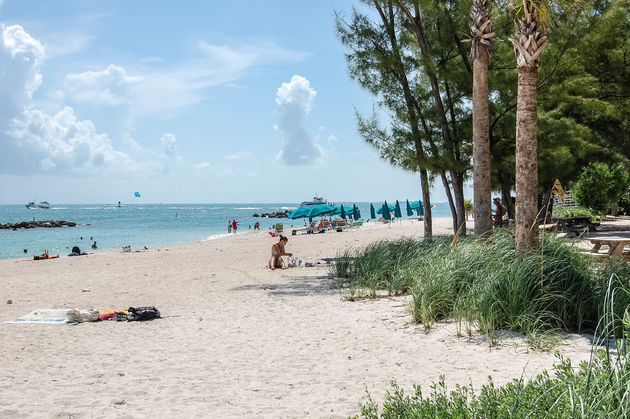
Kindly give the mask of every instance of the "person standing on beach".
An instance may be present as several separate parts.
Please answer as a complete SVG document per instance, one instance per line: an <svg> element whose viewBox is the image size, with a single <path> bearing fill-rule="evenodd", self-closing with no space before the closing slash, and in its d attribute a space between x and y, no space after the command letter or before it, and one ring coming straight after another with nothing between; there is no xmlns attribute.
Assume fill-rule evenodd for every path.
<svg viewBox="0 0 630 419"><path fill-rule="evenodd" d="M232 224L228 219L228 233L229 235L232 231Z"/></svg>
<svg viewBox="0 0 630 419"><path fill-rule="evenodd" d="M233 220L232 223L232 227L233 233L236 233L237 229L237 224L238 224L236 220Z"/></svg>

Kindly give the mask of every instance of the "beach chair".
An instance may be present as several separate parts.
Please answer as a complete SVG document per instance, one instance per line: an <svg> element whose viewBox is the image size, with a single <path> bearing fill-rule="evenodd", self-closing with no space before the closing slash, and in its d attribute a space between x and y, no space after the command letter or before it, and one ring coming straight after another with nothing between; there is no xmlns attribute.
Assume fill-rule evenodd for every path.
<svg viewBox="0 0 630 419"><path fill-rule="evenodd" d="M276 224L274 225L274 229L276 233L282 233L283 231L283 227L284 227L282 223L278 224Z"/></svg>
<svg viewBox="0 0 630 419"><path fill-rule="evenodd" d="M328 228L329 226L329 222L327 220L323 220L322 223L322 227L324 228Z"/></svg>

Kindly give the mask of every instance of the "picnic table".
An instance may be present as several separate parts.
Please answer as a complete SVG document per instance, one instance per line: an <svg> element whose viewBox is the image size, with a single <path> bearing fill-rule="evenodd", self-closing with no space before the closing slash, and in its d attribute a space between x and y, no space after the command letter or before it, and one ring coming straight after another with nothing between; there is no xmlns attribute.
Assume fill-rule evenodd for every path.
<svg viewBox="0 0 630 419"><path fill-rule="evenodd" d="M588 240L593 244L593 248L591 249L591 253L598 253L601 247L601 246L605 245L609 247L608 253L607 254L611 256L622 256L625 246L630 245L630 237L612 236L604 237L589 238Z"/></svg>
<svg viewBox="0 0 630 419"><path fill-rule="evenodd" d="M587 230L589 231L595 231L599 223L591 223L591 216L578 216L574 217L564 217L552 218L552 220L557 226L560 231L577 234L580 234Z"/></svg>

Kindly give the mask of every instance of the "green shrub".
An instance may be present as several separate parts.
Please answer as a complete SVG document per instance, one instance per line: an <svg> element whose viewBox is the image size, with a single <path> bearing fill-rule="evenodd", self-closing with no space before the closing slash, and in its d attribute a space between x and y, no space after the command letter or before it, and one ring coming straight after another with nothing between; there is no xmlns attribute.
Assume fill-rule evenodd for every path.
<svg viewBox="0 0 630 419"><path fill-rule="evenodd" d="M592 216L592 212L588 209L583 207L569 207L561 206L553 210L553 216L558 218L567 217L577 217Z"/></svg>
<svg viewBox="0 0 630 419"><path fill-rule="evenodd" d="M620 165L609 166L607 163L591 163L582 170L572 190L574 197L583 205L593 209L601 213L605 213L609 211L611 203L618 201L621 197L628 184L628 172Z"/></svg>

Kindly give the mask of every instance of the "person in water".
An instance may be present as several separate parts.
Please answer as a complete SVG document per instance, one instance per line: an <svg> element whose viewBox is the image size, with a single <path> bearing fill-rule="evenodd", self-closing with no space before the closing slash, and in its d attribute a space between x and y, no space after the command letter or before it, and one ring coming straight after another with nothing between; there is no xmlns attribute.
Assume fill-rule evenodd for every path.
<svg viewBox="0 0 630 419"><path fill-rule="evenodd" d="M287 268L281 256L292 256L292 253L288 253L285 251L285 247L289 239L281 234L280 237L279 242L273 245L271 251L271 258L269 262L269 266L272 271L276 268L286 269Z"/></svg>
<svg viewBox="0 0 630 419"><path fill-rule="evenodd" d="M97 243L95 240L94 242L91 247L93 248L91 249L97 249Z"/></svg>

